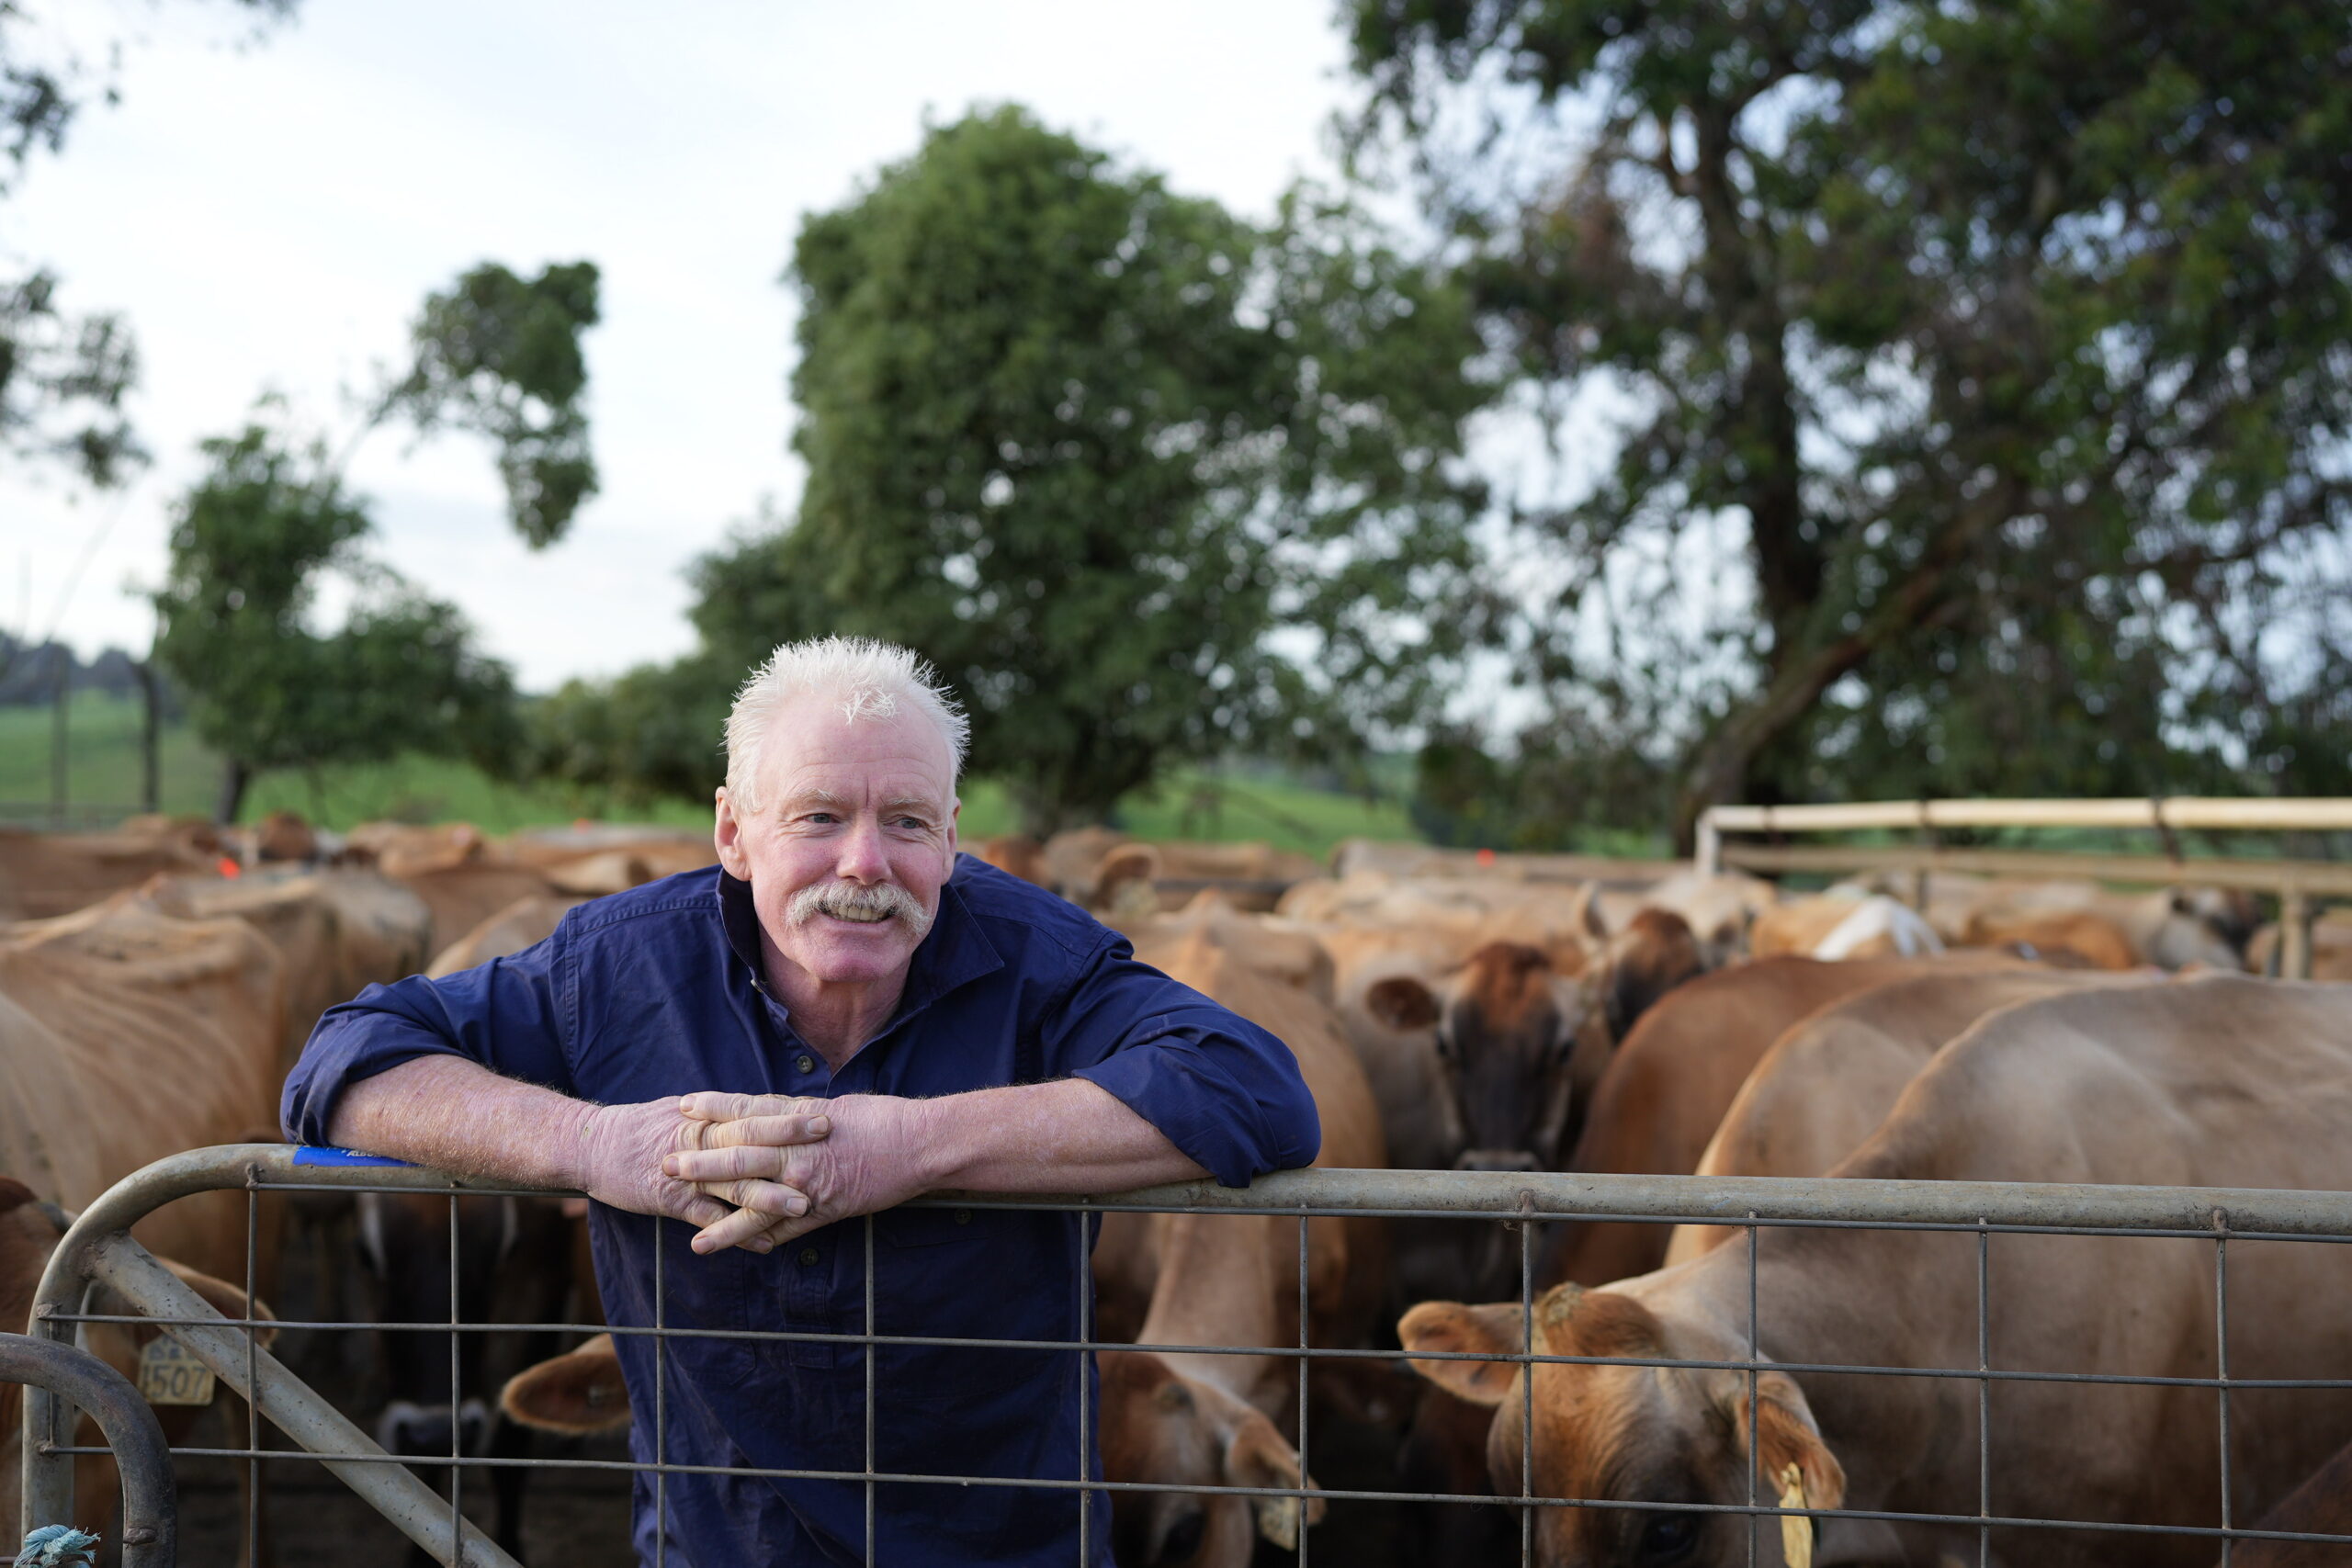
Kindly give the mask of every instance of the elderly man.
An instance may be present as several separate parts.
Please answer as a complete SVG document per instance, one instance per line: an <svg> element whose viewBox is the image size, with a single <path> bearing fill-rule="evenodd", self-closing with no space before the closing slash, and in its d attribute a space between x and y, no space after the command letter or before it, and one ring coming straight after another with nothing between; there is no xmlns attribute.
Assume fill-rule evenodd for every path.
<svg viewBox="0 0 2352 1568"><path fill-rule="evenodd" d="M801 1474L668 1474L660 1510L651 1476L638 1474L635 1538L641 1559L690 1568L866 1561L864 1471L868 1443L865 1348L821 1337L862 1334L870 1278L876 1334L1016 1342L1009 1348L886 1344L876 1353L871 1452L881 1472L1073 1481L1101 1465L1081 1449L1080 1399L1094 1400L1091 1358L1017 1345L1081 1337L1092 1226L1067 1213L898 1208L934 1188L1001 1192L1102 1190L1208 1174L1229 1185L1313 1159L1320 1136L1315 1109L1288 1049L1266 1032L1134 960L1126 942L1045 892L956 852L965 720L910 653L877 644L830 639L785 647L742 687L727 727L728 775L715 807L719 865L582 906L540 946L449 977L373 987L323 1017L284 1091L288 1134L483 1177L587 1191L597 1276L610 1322L700 1331L719 1337L618 1336L639 1461ZM877 1486L872 1560L892 1564L1079 1562L1077 1489L884 1483ZM1108 1563L1107 1507L1096 1497L1091 1559Z"/></svg>

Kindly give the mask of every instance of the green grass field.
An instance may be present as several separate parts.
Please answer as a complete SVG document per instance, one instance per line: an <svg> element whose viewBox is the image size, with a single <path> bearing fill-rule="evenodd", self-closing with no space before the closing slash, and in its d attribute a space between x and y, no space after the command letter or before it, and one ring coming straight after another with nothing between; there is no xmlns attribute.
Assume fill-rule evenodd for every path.
<svg viewBox="0 0 2352 1568"><path fill-rule="evenodd" d="M324 769L316 777L290 773L266 773L249 787L243 813L247 820L281 807L338 830L372 819L468 820L493 833L585 818L699 825L708 820L707 808L679 801L625 807L554 787L503 784L462 761L409 756L389 763ZM1118 820L1128 831L1151 839L1260 840L1319 856L1346 837L1418 838L1400 803L1307 787L1277 773L1252 770L1183 773L1122 803ZM90 692L77 694L69 710L69 804L115 817L135 808L139 795L139 704ZM51 797L51 716L48 708L5 707L0 718L0 820L30 820ZM170 813L209 814L217 801L220 766L184 726L170 726L164 733L161 765L162 807ZM1004 791L992 781L976 777L966 782L961 833L970 840L1011 830L1014 818Z"/></svg>

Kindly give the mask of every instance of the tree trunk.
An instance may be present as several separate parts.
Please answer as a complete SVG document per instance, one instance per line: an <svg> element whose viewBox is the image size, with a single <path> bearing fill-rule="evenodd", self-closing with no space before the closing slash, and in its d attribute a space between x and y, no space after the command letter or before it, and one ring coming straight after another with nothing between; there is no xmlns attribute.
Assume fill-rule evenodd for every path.
<svg viewBox="0 0 2352 1568"><path fill-rule="evenodd" d="M142 705L141 741L141 809L149 815L160 813L160 701L159 680L151 659L135 663L133 668L141 686Z"/></svg>
<svg viewBox="0 0 2352 1568"><path fill-rule="evenodd" d="M251 776L249 769L240 761L231 757L224 763L220 795L216 811L216 819L224 826L232 824L237 820Z"/></svg>

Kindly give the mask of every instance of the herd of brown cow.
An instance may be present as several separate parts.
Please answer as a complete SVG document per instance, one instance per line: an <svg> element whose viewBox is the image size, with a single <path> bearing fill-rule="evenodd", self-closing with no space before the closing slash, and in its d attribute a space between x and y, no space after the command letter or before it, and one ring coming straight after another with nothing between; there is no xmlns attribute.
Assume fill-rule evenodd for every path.
<svg viewBox="0 0 2352 1568"><path fill-rule="evenodd" d="M1562 878L1560 863L1351 843L1328 870L1258 845L1141 844L1097 831L977 846L982 857L1089 907L1150 962L1283 1037L1318 1101L1325 1167L2010 1180L2352 1190L2352 925L2318 922L2312 985L2255 977L2277 941L2240 898L1939 877L1897 897L1859 886L1794 898L1746 875ZM1539 1562L1652 1568L1751 1561L1747 1519L1673 1506L1747 1501L1750 1443L1776 1496L1824 1509L2210 1527L2221 1518L2222 1432L2211 1387L2218 1365L2211 1245L2003 1234L1988 1243L1992 1364L2154 1382L1993 1382L1982 1432L1977 1382L1809 1371L1747 1375L1712 1365L1747 1356L1752 1256L1763 1353L1795 1367L1975 1368L1979 1246L1975 1234L1779 1229L1570 1222L1545 1227L1532 1318L1537 1353L1652 1364L1544 1363L1526 1391L1518 1366L1442 1355L1525 1351L1518 1238L1493 1223L1356 1219L1294 1223L1237 1215L1110 1215L1094 1258L1102 1336L1126 1343L1254 1346L1312 1344L1405 1350L1417 1378L1379 1360L1318 1361L1306 1393L1318 1413L1389 1435L1399 1491L1515 1496L1525 1466L1540 1495L1627 1506L1534 1510ZM0 835L0 1313L19 1322L62 1218L133 1169L180 1149L272 1137L277 1083L320 1011L374 980L451 971L531 945L575 902L711 861L699 835L585 827L491 840L469 828L367 827L334 840L282 818L230 839L203 825L144 820L104 835ZM1300 1487L1295 1359L1116 1351L1102 1354L1104 1466L1114 1482ZM582 1434L625 1424L628 1405L607 1340L571 1349L524 1337L451 1375L446 1353L392 1357L377 1433L394 1452L515 1452L516 1423ZM2230 1517L2324 1531L2351 1517L2352 1393L2251 1386L2230 1394ZM2230 1248L2231 1379L2352 1378L2352 1250L2242 1241ZM552 1201L469 1200L458 1247L469 1319L594 1322L574 1220ZM437 1317L449 1299L447 1209L385 1197L294 1213L302 1234L262 1238L261 1295L269 1298L281 1247L341 1247L380 1319ZM1239 1565L1324 1517L1319 1500L1117 1492L1114 1536L1125 1568ZM1815 1532L1755 1526L1753 1562L1933 1563L1977 1560L1976 1527L1832 1518ZM162 1209L139 1234L227 1312L245 1307L245 1201L227 1193ZM2221 1555L2211 1537L1996 1531L1996 1562L2198 1562ZM1513 1561L1518 1511L1492 1505L1424 1505L1400 1561ZM2352 1562L2352 1549L2241 1542L2237 1564ZM0 1506L15 1514L15 1390L0 1388ZM520 1469L501 1469L499 1537L514 1546ZM128 1370L138 1337L97 1330L92 1344Z"/></svg>

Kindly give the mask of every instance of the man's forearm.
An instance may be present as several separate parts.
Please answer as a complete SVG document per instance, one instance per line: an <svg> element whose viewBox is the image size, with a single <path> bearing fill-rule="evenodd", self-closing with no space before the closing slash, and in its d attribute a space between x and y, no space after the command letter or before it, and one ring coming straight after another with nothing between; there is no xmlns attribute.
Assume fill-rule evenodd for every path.
<svg viewBox="0 0 2352 1568"><path fill-rule="evenodd" d="M336 1145L463 1175L532 1186L571 1188L586 1185L581 1158L583 1131L594 1107L546 1088L506 1078L469 1060L438 1055L423 1056L347 1086L334 1106L330 1131Z"/></svg>
<svg viewBox="0 0 2352 1568"><path fill-rule="evenodd" d="M926 1188L1011 1192L1102 1192L1204 1177L1208 1172L1180 1150L1157 1128L1103 1089L1085 1079L1073 1079L993 1089L914 1102Z"/></svg>

